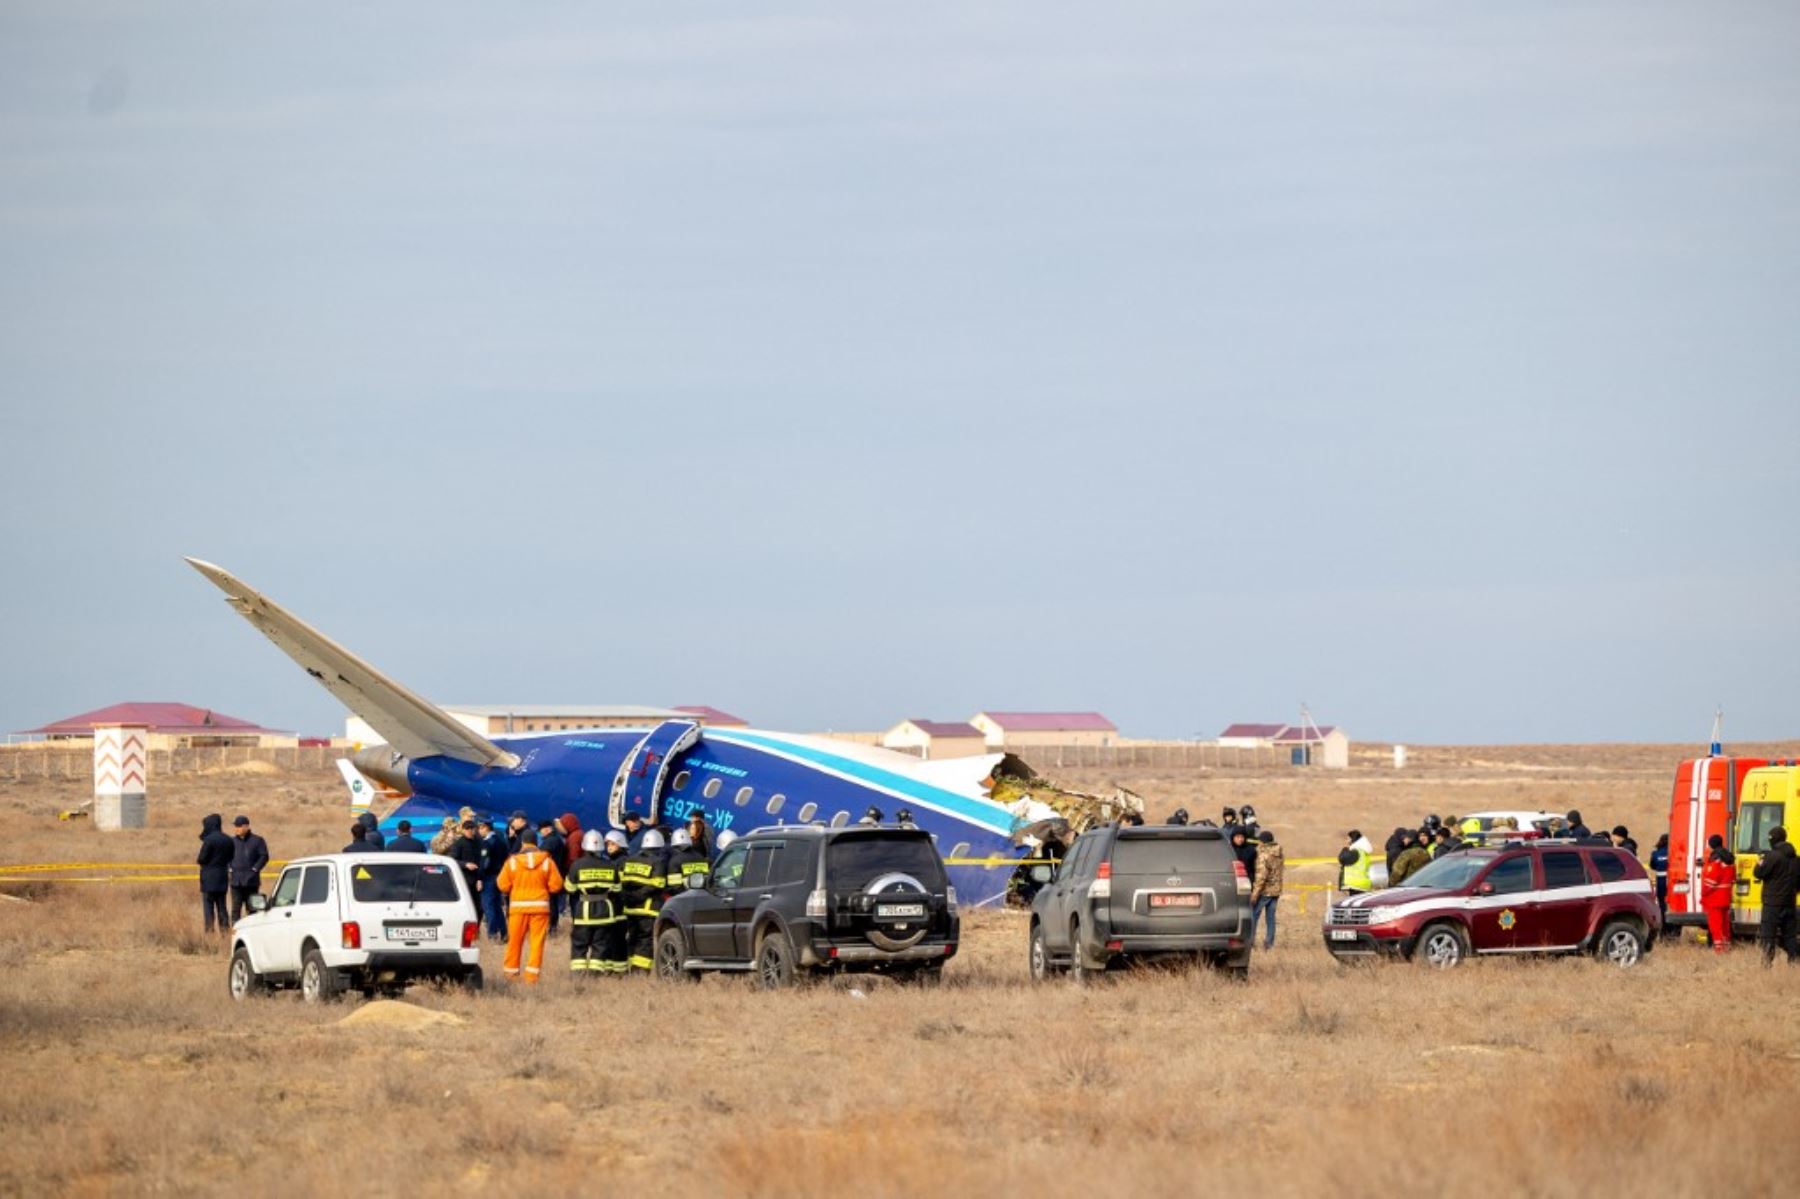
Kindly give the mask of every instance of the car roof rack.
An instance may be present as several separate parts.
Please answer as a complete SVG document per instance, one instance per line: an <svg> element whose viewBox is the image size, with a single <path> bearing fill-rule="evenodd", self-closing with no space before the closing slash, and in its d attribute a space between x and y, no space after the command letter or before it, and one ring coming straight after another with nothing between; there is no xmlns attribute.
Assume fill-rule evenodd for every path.
<svg viewBox="0 0 1800 1199"><path fill-rule="evenodd" d="M1586 837L1554 837L1520 838L1519 844L1531 847L1550 846L1578 846L1616 848L1608 837L1594 835Z"/></svg>

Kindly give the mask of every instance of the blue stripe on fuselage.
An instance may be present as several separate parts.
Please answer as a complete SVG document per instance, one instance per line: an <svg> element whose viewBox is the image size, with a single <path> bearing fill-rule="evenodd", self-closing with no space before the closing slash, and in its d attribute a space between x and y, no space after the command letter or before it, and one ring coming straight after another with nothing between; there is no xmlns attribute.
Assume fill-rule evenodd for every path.
<svg viewBox="0 0 1800 1199"><path fill-rule="evenodd" d="M795 757L815 765L838 772L870 785L883 788L935 807L968 822L979 825L1001 836L1011 835L1013 818L997 805L965 797L939 787L864 763L776 738L734 730L707 730L704 738L729 743L736 742Z"/></svg>

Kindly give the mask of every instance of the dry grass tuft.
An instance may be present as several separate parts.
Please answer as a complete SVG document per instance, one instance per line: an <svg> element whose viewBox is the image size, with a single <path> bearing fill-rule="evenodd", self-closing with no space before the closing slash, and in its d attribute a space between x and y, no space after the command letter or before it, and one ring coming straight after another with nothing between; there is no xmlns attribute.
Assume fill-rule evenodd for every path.
<svg viewBox="0 0 1800 1199"><path fill-rule="evenodd" d="M1053 1058L1055 1076L1066 1085L1080 1088L1108 1086L1116 1080L1117 1074L1110 1055L1104 1047L1090 1042L1083 1042L1057 1050Z"/></svg>
<svg viewBox="0 0 1800 1199"><path fill-rule="evenodd" d="M1287 1031L1300 1036L1315 1037L1330 1037L1338 1035L1345 1027L1346 1021L1342 1009L1326 1004L1310 1002L1303 996L1296 1003L1293 1016L1286 1024Z"/></svg>

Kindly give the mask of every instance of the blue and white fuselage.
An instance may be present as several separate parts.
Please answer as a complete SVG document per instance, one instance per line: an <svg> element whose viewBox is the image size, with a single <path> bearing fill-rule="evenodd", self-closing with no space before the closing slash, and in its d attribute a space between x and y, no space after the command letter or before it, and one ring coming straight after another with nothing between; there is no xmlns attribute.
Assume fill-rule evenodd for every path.
<svg viewBox="0 0 1800 1199"><path fill-rule="evenodd" d="M662 790L647 802L615 803L614 783L630 756L655 730L639 727L495 738L495 743L518 757L518 766L504 771L441 756L409 762L405 772L413 794L381 821L385 830L404 817L418 829L432 828L465 805L499 820L520 809L535 823L571 811L587 830L621 827L624 810L677 828L697 810L715 832L817 822L840 826L858 821L873 806L891 823L902 809L935 839L962 902L980 905L1003 897L1013 867L1004 864L974 865L970 862L1017 859L1026 852L1014 841L1015 830L1040 813L1018 814L984 796L982 786L1000 755L928 763L894 752L824 738L744 729L699 730L697 744L668 758Z"/></svg>

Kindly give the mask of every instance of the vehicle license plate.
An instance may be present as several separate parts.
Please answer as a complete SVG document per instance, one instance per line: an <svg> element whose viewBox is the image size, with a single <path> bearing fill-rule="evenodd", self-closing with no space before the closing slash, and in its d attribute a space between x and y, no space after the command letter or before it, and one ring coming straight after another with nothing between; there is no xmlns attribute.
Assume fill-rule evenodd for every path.
<svg viewBox="0 0 1800 1199"><path fill-rule="evenodd" d="M1331 930L1330 936L1333 941L1354 941L1358 938L1355 930L1345 929Z"/></svg>
<svg viewBox="0 0 1800 1199"><path fill-rule="evenodd" d="M1198 893L1186 893L1184 894L1151 894L1150 899L1150 907L1155 908L1200 908L1202 899Z"/></svg>
<svg viewBox="0 0 1800 1199"><path fill-rule="evenodd" d="M922 917L925 913L924 906L920 904L890 904L888 905L879 905L877 912L878 918L885 919L894 919L914 917Z"/></svg>
<svg viewBox="0 0 1800 1199"><path fill-rule="evenodd" d="M432 927L404 928L389 927L386 931L388 941L435 941L437 937L437 929Z"/></svg>

